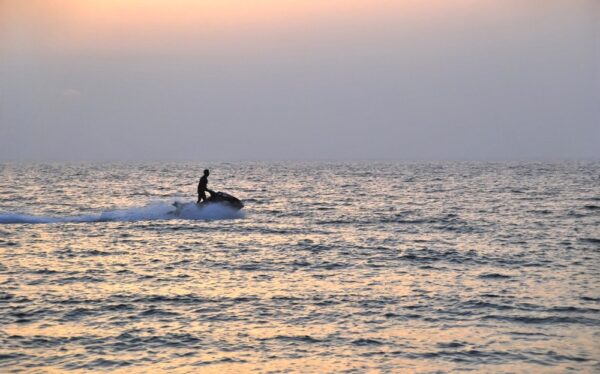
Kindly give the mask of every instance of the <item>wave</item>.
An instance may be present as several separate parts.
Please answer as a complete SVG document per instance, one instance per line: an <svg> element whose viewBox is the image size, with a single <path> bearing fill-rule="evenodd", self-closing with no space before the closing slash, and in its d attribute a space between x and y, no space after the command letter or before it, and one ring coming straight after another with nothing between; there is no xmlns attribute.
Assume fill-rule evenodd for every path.
<svg viewBox="0 0 600 374"><path fill-rule="evenodd" d="M142 207L137 207L107 211L97 214L59 217L30 215L18 213L0 213L0 224L39 224L62 223L81 223L104 222L126 222L181 219L192 220L214 220L237 219L245 217L245 213L227 206L215 203L200 208L193 203L185 203L185 207L175 214L175 209L171 202L155 202Z"/></svg>

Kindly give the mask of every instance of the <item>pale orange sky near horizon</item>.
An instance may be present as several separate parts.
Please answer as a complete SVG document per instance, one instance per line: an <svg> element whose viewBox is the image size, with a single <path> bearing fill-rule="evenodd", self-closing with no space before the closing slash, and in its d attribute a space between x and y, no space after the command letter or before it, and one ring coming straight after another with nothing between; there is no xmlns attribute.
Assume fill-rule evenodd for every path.
<svg viewBox="0 0 600 374"><path fill-rule="evenodd" d="M599 0L211 0L0 0L0 159L234 159L519 159L600 158L597 145L600 140L600 10ZM195 145L212 129L211 140L200 148Z"/></svg>
<svg viewBox="0 0 600 374"><path fill-rule="evenodd" d="M330 33L376 32L378 28L389 28L390 24L410 32L441 27L445 24L460 24L464 18L481 17L479 0L456 0L452 1L436 0L423 1L415 0L332 0L328 1L306 0L260 0L250 1L228 0L88 0L26 1L4 0L0 15L0 21L5 24L3 32L13 44L27 45L23 41L29 38L45 42L47 48L66 52L89 51L107 52L116 51L123 53L130 49L159 48L172 49L216 45L234 40L246 40L252 43L254 38L276 38L282 34L288 37L317 33L325 37ZM509 14L505 6L495 3L493 15Z"/></svg>

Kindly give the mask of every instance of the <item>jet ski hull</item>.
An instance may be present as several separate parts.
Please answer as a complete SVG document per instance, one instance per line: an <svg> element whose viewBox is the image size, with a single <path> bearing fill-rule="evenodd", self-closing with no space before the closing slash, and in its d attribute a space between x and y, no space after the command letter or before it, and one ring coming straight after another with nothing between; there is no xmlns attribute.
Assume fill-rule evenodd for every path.
<svg viewBox="0 0 600 374"><path fill-rule="evenodd" d="M244 206L241 200L238 199L233 196L223 192L214 192L207 200L203 201L199 204L191 202L187 203L177 202L173 203L173 205L176 209L172 213L178 216L182 211L185 207L194 206L198 208L198 209L202 209L210 205L217 205L224 206L230 208L234 210L241 210Z"/></svg>
<svg viewBox="0 0 600 374"><path fill-rule="evenodd" d="M232 208L237 210L241 210L244 206L242 201L231 195L223 192L215 192L206 200L197 205L200 207L210 204L218 203Z"/></svg>

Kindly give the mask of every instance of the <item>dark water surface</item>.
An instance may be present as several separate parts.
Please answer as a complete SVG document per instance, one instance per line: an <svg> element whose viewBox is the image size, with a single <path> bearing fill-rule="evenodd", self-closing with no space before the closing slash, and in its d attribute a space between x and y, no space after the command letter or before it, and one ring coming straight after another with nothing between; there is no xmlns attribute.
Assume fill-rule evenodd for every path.
<svg viewBox="0 0 600 374"><path fill-rule="evenodd" d="M245 372L249 371L362 372L372 369L388 372L411 371L538 372L600 372L600 163L364 163L62 164L3 164L0 168L0 372L123 370L129 372ZM179 219L169 214L173 200L193 201L198 176L206 165L212 168L210 187L232 193L246 202L245 214L216 208Z"/></svg>

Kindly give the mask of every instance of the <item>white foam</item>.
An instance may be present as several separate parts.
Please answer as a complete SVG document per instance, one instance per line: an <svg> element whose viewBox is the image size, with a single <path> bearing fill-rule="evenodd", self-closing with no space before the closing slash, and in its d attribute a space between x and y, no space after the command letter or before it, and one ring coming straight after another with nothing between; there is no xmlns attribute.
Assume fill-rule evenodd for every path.
<svg viewBox="0 0 600 374"><path fill-rule="evenodd" d="M22 214L15 214L7 213L5 214L0 214L0 224L6 224L29 223L51 223L62 222L59 218L34 216Z"/></svg>
<svg viewBox="0 0 600 374"><path fill-rule="evenodd" d="M179 214L174 214L175 210L171 202L157 202L142 207L138 207L108 211L103 212L99 214L75 216L55 217L29 215L17 213L6 213L0 214L0 224L32 224L55 223L68 223L103 222L107 221L118 222L128 222L158 220L185 219L190 220L213 220L234 219L243 218L245 213L220 204L213 204L200 208L193 204L186 204Z"/></svg>

